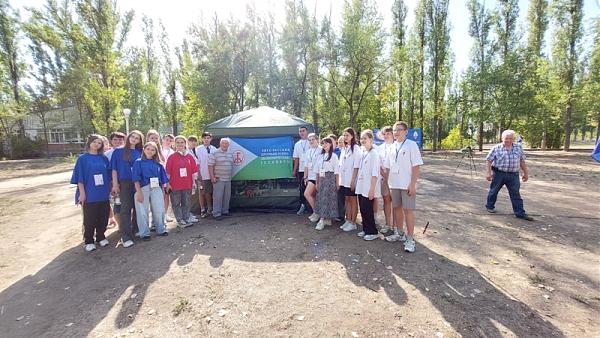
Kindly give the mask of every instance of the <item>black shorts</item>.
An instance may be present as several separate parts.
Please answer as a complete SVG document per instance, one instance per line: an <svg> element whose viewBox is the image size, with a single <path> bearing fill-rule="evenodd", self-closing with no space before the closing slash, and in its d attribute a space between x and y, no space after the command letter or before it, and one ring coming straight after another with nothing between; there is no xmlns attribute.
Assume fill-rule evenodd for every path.
<svg viewBox="0 0 600 338"><path fill-rule="evenodd" d="M340 186L339 190L341 194L347 197L357 196L355 192L353 192L350 188L342 186Z"/></svg>
<svg viewBox="0 0 600 338"><path fill-rule="evenodd" d="M308 180L308 182L312 183L312 184L316 185L316 180Z"/></svg>

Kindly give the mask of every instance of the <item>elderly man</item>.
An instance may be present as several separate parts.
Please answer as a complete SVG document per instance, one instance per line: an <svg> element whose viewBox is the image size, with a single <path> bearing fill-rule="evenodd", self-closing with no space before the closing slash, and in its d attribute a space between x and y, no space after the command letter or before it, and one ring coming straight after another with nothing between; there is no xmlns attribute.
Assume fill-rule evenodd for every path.
<svg viewBox="0 0 600 338"><path fill-rule="evenodd" d="M491 149L486 158L486 179L491 182L487 198L486 208L489 213L496 213L495 206L497 195L502 186L506 185L511 200L513 211L516 217L524 220L533 221L533 218L527 215L523 206L523 201L519 193L520 185L519 176L520 168L523 172L521 181L526 182L528 179L528 170L525 161L526 158L520 145L513 143L516 133L512 130L505 130L502 134L502 142Z"/></svg>
<svg viewBox="0 0 600 338"><path fill-rule="evenodd" d="M220 147L215 151L211 152L208 158L208 165L210 178L213 186L213 215L216 220L221 220L225 216L229 215L229 206L231 194L231 181L233 170L233 162L234 158L232 153L228 152L229 142L229 138L222 138L220 141Z"/></svg>

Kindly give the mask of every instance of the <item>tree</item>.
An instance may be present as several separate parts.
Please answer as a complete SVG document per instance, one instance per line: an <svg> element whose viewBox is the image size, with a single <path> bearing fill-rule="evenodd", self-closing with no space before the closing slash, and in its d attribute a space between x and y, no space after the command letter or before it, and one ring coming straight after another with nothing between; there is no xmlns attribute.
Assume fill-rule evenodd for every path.
<svg viewBox="0 0 600 338"><path fill-rule="evenodd" d="M345 3L343 14L342 36L340 42L340 65L343 70L340 74L336 73L330 73L324 79L332 84L346 104L349 115L349 125L355 128L358 127L357 119L363 107L364 101L373 85L389 67L384 65L381 59L385 35L381 28L381 19L373 3L367 0L355 0Z"/></svg>
<svg viewBox="0 0 600 338"><path fill-rule="evenodd" d="M122 124L121 103L125 94L123 86L124 78L118 63L130 26L133 16L133 12L128 12L123 16L116 10L116 1L110 0L80 0L77 4L77 13L80 17L84 42L84 52L85 68L89 75L84 91L84 98L92 117L92 122L96 131L105 134L117 129Z"/></svg>
<svg viewBox="0 0 600 338"><path fill-rule="evenodd" d="M440 136L441 130L443 102L445 94L445 88L448 72L448 58L450 41L448 17L449 0L434 0L429 3L427 10L427 15L430 29L428 43L428 49L430 57L430 73L432 85L433 117L432 128L432 150L436 151L438 146L441 141Z"/></svg>
<svg viewBox="0 0 600 338"><path fill-rule="evenodd" d="M476 109L474 106L474 118L478 127L477 139L479 151L483 150L484 123L488 117L489 112L488 105L488 100L486 96L489 91L488 74L491 63L491 43L489 35L492 23L490 14L478 0L472 0L467 4L470 15L469 35L475 40L471 53L473 61L467 72L466 80L470 83L469 87L473 97L473 101L477 102Z"/></svg>
<svg viewBox="0 0 600 338"><path fill-rule="evenodd" d="M11 100L3 107L14 112L7 114L3 114L5 127L8 132L12 131L13 119L18 127L18 134L21 138L25 136L25 128L23 120L25 113L24 103L22 97L21 78L22 80L24 69L24 64L21 58L18 43L19 39L20 25L19 17L18 13L11 8L7 0L0 0L0 59L4 70L2 80L5 84L5 88L10 88ZM10 119L5 118L10 117Z"/></svg>
<svg viewBox="0 0 600 338"><path fill-rule="evenodd" d="M556 0L553 4L553 18L557 27L554 37L552 52L552 57L553 69L560 80L562 99L564 106L564 151L569 151L570 147L572 128L572 119L574 99L574 88L579 52L577 47L582 35L582 18L583 14L582 10L583 4L583 0Z"/></svg>
<svg viewBox="0 0 600 338"><path fill-rule="evenodd" d="M398 111L397 120L403 120L404 110L403 111L404 99L404 95L403 91L404 87L404 75L407 61L406 59L407 55L406 48L406 28L405 23L407 12L406 6L403 0L395 0L392 10L393 16L393 22L394 54L394 62L398 78Z"/></svg>
<svg viewBox="0 0 600 338"><path fill-rule="evenodd" d="M171 50L167 33L165 27L160 23L161 32L160 39L160 43L162 54L164 67L163 68L163 75L165 82L167 96L167 100L163 100L168 119L171 124L173 134L178 135L178 129L179 119L178 115L179 111L178 104L178 85L179 73L171 59Z"/></svg>

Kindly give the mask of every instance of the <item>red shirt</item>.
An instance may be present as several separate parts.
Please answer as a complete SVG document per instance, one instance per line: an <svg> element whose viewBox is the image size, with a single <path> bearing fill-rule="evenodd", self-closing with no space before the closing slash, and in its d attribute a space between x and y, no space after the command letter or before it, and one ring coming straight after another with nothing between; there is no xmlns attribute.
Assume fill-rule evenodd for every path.
<svg viewBox="0 0 600 338"><path fill-rule="evenodd" d="M195 158L190 154L182 155L178 152L176 152L168 157L166 165L166 172L169 177L169 182L173 191L186 190L192 189L193 185L193 174L199 171Z"/></svg>

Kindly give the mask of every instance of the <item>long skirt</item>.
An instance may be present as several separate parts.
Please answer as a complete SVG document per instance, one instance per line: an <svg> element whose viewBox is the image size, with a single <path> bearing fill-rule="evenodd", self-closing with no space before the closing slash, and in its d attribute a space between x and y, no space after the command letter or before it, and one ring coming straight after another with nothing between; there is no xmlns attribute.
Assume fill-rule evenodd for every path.
<svg viewBox="0 0 600 338"><path fill-rule="evenodd" d="M334 218L338 217L338 212L336 182L335 174L332 172L327 172L324 177L319 177L319 184L316 199L316 206L315 211L320 217L325 218Z"/></svg>

